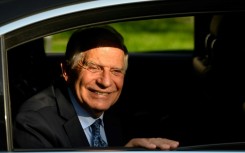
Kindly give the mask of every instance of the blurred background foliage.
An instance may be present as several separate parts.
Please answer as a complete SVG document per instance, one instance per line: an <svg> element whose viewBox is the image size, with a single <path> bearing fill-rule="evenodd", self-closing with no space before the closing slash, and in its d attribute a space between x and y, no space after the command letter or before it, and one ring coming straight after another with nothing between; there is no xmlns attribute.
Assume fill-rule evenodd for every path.
<svg viewBox="0 0 245 153"><path fill-rule="evenodd" d="M109 24L112 26L122 34L125 40L125 43L130 53L131 52L157 51L165 51L163 50L169 51L174 50L172 51L181 50L192 50L194 47L194 22L193 17L171 17L173 18L155 19L143 20L135 21L131 21ZM69 38L73 31L68 31L50 36L45 39L46 49L47 52L65 52L66 44Z"/></svg>

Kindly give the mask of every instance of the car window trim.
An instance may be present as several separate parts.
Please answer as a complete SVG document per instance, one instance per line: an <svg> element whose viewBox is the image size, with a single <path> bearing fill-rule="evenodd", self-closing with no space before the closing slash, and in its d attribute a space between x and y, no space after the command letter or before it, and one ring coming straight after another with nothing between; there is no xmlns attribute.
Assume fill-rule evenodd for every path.
<svg viewBox="0 0 245 153"><path fill-rule="evenodd" d="M0 26L0 35L7 33L16 29L24 27L24 26L39 22L45 20L49 19L47 18L52 18L64 15L78 12L82 10L84 11L92 9L96 9L106 7L121 5L126 4L140 3L141 2L150 1L148 0L138 0L140 1L132 0L117 1L111 0L99 0L101 1L82 2L78 4L74 4L69 6L66 6L51 10L42 12L43 13L39 13L26 17L23 18L10 23L2 26L1 28Z"/></svg>

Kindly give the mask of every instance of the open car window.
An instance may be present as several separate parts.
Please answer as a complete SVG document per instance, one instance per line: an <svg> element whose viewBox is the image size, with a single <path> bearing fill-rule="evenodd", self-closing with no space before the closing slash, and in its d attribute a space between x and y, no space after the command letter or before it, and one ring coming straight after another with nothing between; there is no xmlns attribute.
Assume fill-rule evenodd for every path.
<svg viewBox="0 0 245 153"><path fill-rule="evenodd" d="M162 137L175 139L181 141L181 146L179 150L211 149L232 147L227 144L238 147L243 146L239 143L244 139L239 136L242 132L242 124L241 123L243 111L239 104L229 103L228 98L226 101L222 96L212 92L213 87L217 88L216 91L221 89L206 76L209 72L200 75L195 67L193 61L196 57L206 53L206 37L209 33L212 15L198 16L177 17L113 23L110 24L123 34L129 51L129 67L126 74L125 83L122 94L116 104L110 111L121 118L125 132L125 138L128 140L135 137ZM10 50L8 54L9 60L10 93L12 104L12 117L14 117L17 110L16 107L36 93L46 88L53 80L61 75L59 64L64 54L66 43L69 37L76 29L49 36L17 47ZM13 63L20 59L22 60L27 57L26 62L22 62L19 69ZM217 98L223 99L224 105L220 107ZM230 126L224 127L228 118L232 121ZM234 131L229 133L218 130L221 128ZM203 17L205 24L199 22ZM25 67L27 71L23 71L20 67ZM36 46L35 53L31 53ZM228 117L226 117L228 110L230 112ZM209 134L201 132L207 130ZM212 101L217 100L217 105ZM195 41L201 41L198 45ZM215 79L216 73L212 79ZM240 128L232 128L239 126ZM217 137L213 137L216 133Z"/></svg>

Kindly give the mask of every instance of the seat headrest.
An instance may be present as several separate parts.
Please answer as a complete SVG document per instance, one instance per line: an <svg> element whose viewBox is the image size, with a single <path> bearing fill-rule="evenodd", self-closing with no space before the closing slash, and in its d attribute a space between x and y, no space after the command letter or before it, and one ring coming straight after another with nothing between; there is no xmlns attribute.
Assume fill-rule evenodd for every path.
<svg viewBox="0 0 245 153"><path fill-rule="evenodd" d="M214 15L211 20L210 27L210 33L213 35L217 36L219 29L219 27L221 23L223 16L221 15Z"/></svg>
<svg viewBox="0 0 245 153"><path fill-rule="evenodd" d="M194 67L198 73L204 74L208 73L214 67L220 69L223 65L223 67L227 66L231 67L233 65L241 65L243 60L241 59L245 57L245 47L244 43L245 41L243 38L245 35L245 24L242 19L245 19L245 13L233 14L228 14L216 15L212 16L209 29L209 33L206 35L205 42L204 54L201 56L199 56L193 60ZM196 66L200 64L202 66ZM226 68L221 68L224 69Z"/></svg>

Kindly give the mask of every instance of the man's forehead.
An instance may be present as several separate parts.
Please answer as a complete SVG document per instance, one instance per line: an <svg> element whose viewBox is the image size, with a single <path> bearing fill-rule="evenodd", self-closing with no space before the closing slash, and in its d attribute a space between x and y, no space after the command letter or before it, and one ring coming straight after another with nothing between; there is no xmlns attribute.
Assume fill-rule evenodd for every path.
<svg viewBox="0 0 245 153"><path fill-rule="evenodd" d="M101 47L99 48L95 48L85 52L85 59L87 62L91 62L97 64L99 64L105 66L110 66L121 67L123 66L125 61L124 62L124 57L125 57L124 53L121 49L117 48L105 47Z"/></svg>
<svg viewBox="0 0 245 153"><path fill-rule="evenodd" d="M88 57L93 56L104 57L108 57L115 56L121 58L119 57L124 57L124 53L122 49L114 47L95 47L97 48L93 48L85 52L86 56Z"/></svg>

